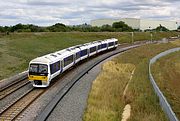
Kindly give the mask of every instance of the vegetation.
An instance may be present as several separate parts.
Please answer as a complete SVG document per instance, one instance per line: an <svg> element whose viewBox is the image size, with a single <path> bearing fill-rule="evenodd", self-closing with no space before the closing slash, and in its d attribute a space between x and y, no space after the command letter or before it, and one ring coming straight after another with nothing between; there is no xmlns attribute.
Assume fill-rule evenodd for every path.
<svg viewBox="0 0 180 121"><path fill-rule="evenodd" d="M119 119L120 121L121 117L121 114L123 110L125 103L128 103L128 100L124 101L123 100L123 92L126 85L127 84L130 77L131 73L135 67L131 64L125 64L117 63L114 61L110 61L106 63L103 66L101 74L94 80L93 85L91 92L89 96L88 103L87 111L84 117L84 120L87 121L115 121ZM122 100L122 102L119 101Z"/></svg>
<svg viewBox="0 0 180 121"><path fill-rule="evenodd" d="M180 120L180 87L179 89L180 81L180 52L175 52L159 59L152 67L153 75L158 85L170 104L175 113Z"/></svg>
<svg viewBox="0 0 180 121"><path fill-rule="evenodd" d="M125 31L129 31L129 32L133 31L132 27L130 27L126 24L124 22L120 21L121 22L114 22L112 26L114 28L115 28L116 31L121 31L119 32Z"/></svg>
<svg viewBox="0 0 180 121"><path fill-rule="evenodd" d="M169 30L165 27L160 24L159 26L154 29L152 29L150 28L145 30L147 33L147 31L154 32L167 32L171 30Z"/></svg>
<svg viewBox="0 0 180 121"><path fill-rule="evenodd" d="M4 27L0 26L0 32L6 33L9 34L9 32L70 32L74 31L83 32L126 32L141 31L136 29L133 30L132 27L128 26L128 25L121 21L119 22L114 22L111 27L111 25L104 25L101 27L94 26L96 27L94 27L85 23L86 24L78 25L68 26L61 23L57 23L54 25L46 27L42 27L30 24L24 25L20 23L16 25L12 26L6 26ZM160 26L153 30L154 31L169 31L168 29L163 26L160 25ZM153 31L151 30L145 30L148 31Z"/></svg>
<svg viewBox="0 0 180 121"><path fill-rule="evenodd" d="M154 30L159 31L169 31L166 27L159 25L161 26L159 26Z"/></svg>
<svg viewBox="0 0 180 121"><path fill-rule="evenodd" d="M132 38L131 33L109 32L93 32L76 32L56 33L57 32L51 33L45 32L37 33L33 32L35 33L11 33L8 35L0 34L0 79L2 79L10 76L27 69L29 61L38 56L41 56L70 46L78 44L85 43L91 41L105 39L114 37L118 39L120 44L121 43L127 42L126 43L131 42ZM134 33L134 41L150 40L150 33L146 32L147 33ZM169 32L165 33L161 32L159 33L155 33L153 37L154 39L158 40L165 37L175 36L179 34L180 33L173 32Z"/></svg>
<svg viewBox="0 0 180 121"><path fill-rule="evenodd" d="M157 44L153 44L147 45L134 49L122 54L115 58L111 61L104 64L102 70L100 74L93 83L91 91L89 95L87 108L83 118L84 121L101 121L99 120L108 121L117 121L121 120L121 116L124 108L126 104L130 104L132 108L131 112L130 121L164 121L168 120L161 108L159 104L158 98L155 94L152 86L149 80L148 73L148 65L149 59L161 52L171 48L179 46L177 43L180 43L180 41L176 41L175 43ZM129 85L125 96L123 96L123 92L131 73L135 67L135 71L133 75L132 79L129 83Z"/></svg>
<svg viewBox="0 0 180 121"><path fill-rule="evenodd" d="M129 31L133 31L133 29L123 22L116 22L112 25L114 26L106 25L105 25L101 27L92 27L92 26L85 23L86 24L79 25L67 26L61 23L57 23L54 25L46 27L41 27L34 25L30 24L26 25L24 25L20 23L16 25L8 27L9 26L2 27L1 25L0 28L0 32L69 32L73 31L86 32L100 32L104 31L115 32L120 32L125 31L125 32Z"/></svg>

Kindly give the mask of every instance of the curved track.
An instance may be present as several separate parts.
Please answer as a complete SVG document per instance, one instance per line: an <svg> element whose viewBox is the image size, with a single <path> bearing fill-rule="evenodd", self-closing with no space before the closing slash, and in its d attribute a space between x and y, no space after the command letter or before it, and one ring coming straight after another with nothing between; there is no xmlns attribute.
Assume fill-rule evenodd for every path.
<svg viewBox="0 0 180 121"><path fill-rule="evenodd" d="M56 107L56 106L63 98L71 89L78 81L80 79L94 67L103 61L109 58L110 58L110 57L123 52L133 48L135 48L142 45L143 44L138 44L140 45L135 45L128 47L127 47L120 49L117 50L112 53L108 53L105 57L103 57L90 66L89 65L86 69L79 73L79 75L75 77L72 81L66 84L59 92L55 97L45 108L37 118L35 119L36 121L45 120L49 117L51 113Z"/></svg>
<svg viewBox="0 0 180 121"><path fill-rule="evenodd" d="M77 77L76 77L71 81L64 86L55 97L46 107L42 113L35 119L38 120L45 120L50 114L58 103L70 90L76 82L86 74L90 70L104 60L112 56L128 50L142 45L145 43L143 43L138 44L137 42L137 45L133 45L131 46L127 44L124 44L117 48L117 50L113 51L110 53L106 53L102 58L98 60L93 64L92 65L87 67L86 69L79 73ZM50 88L54 88L53 87L52 85L56 84L56 80L49 88L45 89L39 89L35 88L35 90L33 87L28 90L22 95L18 98L16 99L7 106L0 110L0 120L10 120L19 119L20 114L41 95ZM14 94L11 92L13 92L28 84L27 79L22 80L21 78L21 80L14 83L1 90L0 91L0 99L2 99L10 94ZM125 48L122 48L123 47Z"/></svg>

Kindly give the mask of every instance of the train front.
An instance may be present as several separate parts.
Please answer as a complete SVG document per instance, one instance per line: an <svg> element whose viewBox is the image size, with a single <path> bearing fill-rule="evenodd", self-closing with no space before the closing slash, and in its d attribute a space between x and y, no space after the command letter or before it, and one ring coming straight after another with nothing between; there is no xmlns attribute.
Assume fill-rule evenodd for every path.
<svg viewBox="0 0 180 121"><path fill-rule="evenodd" d="M49 73L48 64L36 63L30 63L29 66L29 73L28 77L30 82L32 83L34 87L45 87L49 86Z"/></svg>

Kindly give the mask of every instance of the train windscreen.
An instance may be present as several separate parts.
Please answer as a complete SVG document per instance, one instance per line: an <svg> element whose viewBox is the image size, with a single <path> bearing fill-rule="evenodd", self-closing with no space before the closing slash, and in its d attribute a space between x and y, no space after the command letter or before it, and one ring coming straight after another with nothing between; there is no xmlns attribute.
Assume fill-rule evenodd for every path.
<svg viewBox="0 0 180 121"><path fill-rule="evenodd" d="M44 64L30 64L29 70L29 74L32 75L47 75L48 73L48 66Z"/></svg>

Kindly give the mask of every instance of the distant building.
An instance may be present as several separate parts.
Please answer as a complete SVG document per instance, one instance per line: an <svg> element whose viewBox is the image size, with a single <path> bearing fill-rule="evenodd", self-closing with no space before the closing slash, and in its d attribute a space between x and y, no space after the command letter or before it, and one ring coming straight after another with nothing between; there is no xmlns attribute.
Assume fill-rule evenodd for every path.
<svg viewBox="0 0 180 121"><path fill-rule="evenodd" d="M129 26L130 26L134 29L146 30L149 29L154 29L159 26L160 26L160 25L165 27L170 30L177 30L178 26L178 22L170 21L153 20L144 19L128 18L123 18L119 19L102 19L92 20L91 23L92 26L97 26L99 27L106 24L111 25L115 22L123 21L124 22Z"/></svg>

